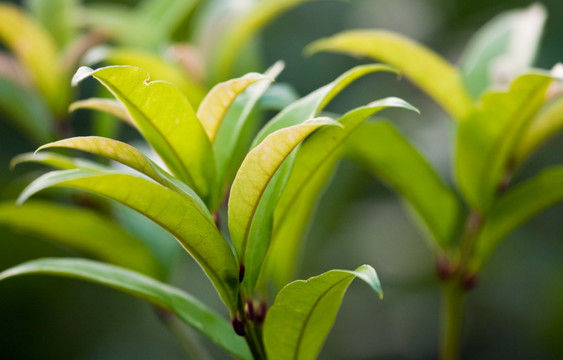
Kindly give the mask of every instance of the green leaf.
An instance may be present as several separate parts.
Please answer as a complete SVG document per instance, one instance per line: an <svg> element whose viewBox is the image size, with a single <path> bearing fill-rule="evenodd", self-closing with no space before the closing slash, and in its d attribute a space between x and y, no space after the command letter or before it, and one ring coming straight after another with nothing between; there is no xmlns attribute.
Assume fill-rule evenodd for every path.
<svg viewBox="0 0 563 360"><path fill-rule="evenodd" d="M277 130L298 124L319 114L330 101L347 86L355 80L363 76L373 72L380 71L396 72L395 68L380 64L370 64L355 67L346 72L330 83L318 89L287 107L267 123L262 129L253 141L253 148L257 145L267 136Z"/></svg>
<svg viewBox="0 0 563 360"><path fill-rule="evenodd" d="M77 83L86 77L93 76L105 86L127 109L131 117L147 141L158 153L172 172L191 187L205 200L209 194L210 186L214 183L215 171L215 162L210 141L190 104L180 91L171 84L160 81L148 82L149 74L141 69L128 66L113 66L94 70L84 67L80 68L73 79L73 83Z"/></svg>
<svg viewBox="0 0 563 360"><path fill-rule="evenodd" d="M247 155L238 172L231 188L228 207L229 228L233 244L239 258L239 263L246 265L245 257L250 249L262 245L249 242L249 234L255 217L259 202L272 178L283 162L302 141L314 131L325 125L334 124L332 120L325 118L316 118L295 126L279 130L270 135ZM252 261L255 267L259 267L263 261ZM256 255L264 258L267 250L267 245L263 253ZM248 268L247 271L251 272L256 271L256 268Z"/></svg>
<svg viewBox="0 0 563 360"><path fill-rule="evenodd" d="M265 76L257 73L250 73L240 78L232 79L218 84L211 89L200 105L197 111L197 117L201 122L211 142L214 143L221 124L229 108L237 96L248 87L258 81L268 79Z"/></svg>
<svg viewBox="0 0 563 360"><path fill-rule="evenodd" d="M32 235L42 240L78 251L95 257L99 259L137 271L153 277L162 277L162 264L158 264L144 244L109 219L101 216L92 211L80 208L57 205L53 203L35 201L31 201L22 206L17 206L10 202L0 203L0 226L14 229L20 233Z"/></svg>
<svg viewBox="0 0 563 360"><path fill-rule="evenodd" d="M20 86L6 78L0 76L0 112L4 113L14 126L18 128L33 140L38 143L43 143L51 140L54 136L53 122L49 110L42 100L37 94Z"/></svg>
<svg viewBox="0 0 563 360"><path fill-rule="evenodd" d="M216 47L216 51L213 58L213 70L212 72L218 81L231 77L232 68L245 45L247 45L251 38L276 17L300 4L310 0L269 0L256 3L256 5L237 18L233 23L224 30L221 38Z"/></svg>
<svg viewBox="0 0 563 360"><path fill-rule="evenodd" d="M80 109L87 109L101 111L112 115L130 125L136 128L136 125L129 115L126 108L119 102L115 100L111 99L103 98L90 98L88 99L76 101L70 104L69 108L69 112L74 112Z"/></svg>
<svg viewBox="0 0 563 360"><path fill-rule="evenodd" d="M358 56L365 56L383 61L394 66L414 83L426 92L456 120L462 120L472 110L472 102L464 87L458 70L437 54L425 47L399 34L381 30L355 30L343 32L329 38L316 41L307 47L306 52L312 54L321 51L333 51Z"/></svg>
<svg viewBox="0 0 563 360"><path fill-rule="evenodd" d="M135 272L118 267L89 260L79 259L64 259L46 258L27 262L6 270L0 273L0 281L17 276L38 274L43 275L53 275L80 279L112 288L130 294L174 313L183 321L207 337L216 344L234 355L243 359L251 359L250 353L243 339L233 332L231 324L214 311L190 295L178 289Z"/></svg>
<svg viewBox="0 0 563 360"><path fill-rule="evenodd" d="M25 2L32 15L42 24L44 28L48 30L60 49L64 48L74 37L76 34L76 27L74 26L72 17L78 5L78 0L27 0Z"/></svg>
<svg viewBox="0 0 563 360"><path fill-rule="evenodd" d="M464 50L459 63L464 83L469 93L476 99L496 80L503 79L509 80L515 75L529 68L532 64L538 49L540 37L546 16L546 10L541 4L535 3L522 10L512 10L501 13L488 22L475 33Z"/></svg>
<svg viewBox="0 0 563 360"><path fill-rule="evenodd" d="M460 205L454 192L446 186L423 156L389 123L383 122L364 124L353 133L346 143L347 156L357 162L376 176L383 179L396 189L409 203L416 211L422 220L424 229L429 231L433 242L443 248L447 247L452 244L454 232L458 224L460 213Z"/></svg>
<svg viewBox="0 0 563 360"><path fill-rule="evenodd" d="M369 265L363 265L354 271L338 270L333 270L305 281L301 280L290 283L280 291L267 315L264 326L264 342L269 360L312 360L316 358L334 322L344 294L352 280L357 277L364 281L382 296L381 288L375 271Z"/></svg>
<svg viewBox="0 0 563 360"><path fill-rule="evenodd" d="M15 6L10 4L0 4L0 39L17 57L25 66L32 80L46 100L50 107L56 114L61 115L65 113L65 109L68 98L66 80L60 70L57 58L56 46L53 40L43 28Z"/></svg>
<svg viewBox="0 0 563 360"><path fill-rule="evenodd" d="M509 90L505 92L489 92L483 96L480 106L460 124L457 136L456 159L456 174L458 186L468 203L473 209L483 212L489 207L506 173L509 159L512 155L519 139L536 113L544 103L546 90L553 79L548 74L538 73L529 73L518 77L512 84Z"/></svg>
<svg viewBox="0 0 563 360"><path fill-rule="evenodd" d="M141 68L150 73L153 80L160 80L169 82L176 86L186 96L193 107L197 107L205 96L206 90L198 81L193 78L177 64L164 60L162 56L159 56L149 52L137 49L121 48L106 48L100 52L101 58L110 65L129 65Z"/></svg>
<svg viewBox="0 0 563 360"><path fill-rule="evenodd" d="M131 175L116 173L95 172L83 170L64 170L47 173L32 182L21 194L17 202L21 203L37 192L48 187L59 186L79 189L117 201L143 214L173 234L184 248L195 258L211 280L228 308L233 315L237 301L236 297L238 285L238 267L229 244L221 235L213 222L205 215L204 211L195 200L186 197L151 181Z"/></svg>
<svg viewBox="0 0 563 360"><path fill-rule="evenodd" d="M472 259L474 268L480 268L503 239L514 230L531 218L549 207L563 201L563 167L554 167L543 171L535 177L512 188L500 197L493 205L486 218L482 229L477 239Z"/></svg>
<svg viewBox="0 0 563 360"><path fill-rule="evenodd" d="M514 161L518 164L524 160L539 147L560 131L563 127L563 96L560 96L545 105L534 118L526 129L515 148L514 157Z"/></svg>
<svg viewBox="0 0 563 360"><path fill-rule="evenodd" d="M80 168L95 171L102 171L108 169L103 166L94 162L83 159L78 159L59 154L48 152L44 152L40 153L26 153L15 156L10 162L10 166L13 170L17 165L24 163L33 162L64 170Z"/></svg>

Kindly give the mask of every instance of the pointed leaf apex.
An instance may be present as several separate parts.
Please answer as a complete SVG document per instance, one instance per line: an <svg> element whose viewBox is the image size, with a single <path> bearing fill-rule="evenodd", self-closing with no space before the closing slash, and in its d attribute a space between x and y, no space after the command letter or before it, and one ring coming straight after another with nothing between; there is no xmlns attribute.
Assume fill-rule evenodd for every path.
<svg viewBox="0 0 563 360"><path fill-rule="evenodd" d="M356 276L368 284L372 289L378 293L380 299L383 299L383 293L379 279L376 272L372 266L364 264L356 269L354 272Z"/></svg>
<svg viewBox="0 0 563 360"><path fill-rule="evenodd" d="M80 82L91 75L95 72L94 70L86 66L81 66L74 75L71 81L71 86L76 87L78 84Z"/></svg>
<svg viewBox="0 0 563 360"><path fill-rule="evenodd" d="M420 114L420 111L415 107L409 103L402 99L395 97L388 97L386 98L374 101L367 105L367 106L372 108L383 107L398 107L413 111L419 114Z"/></svg>
<svg viewBox="0 0 563 360"><path fill-rule="evenodd" d="M304 123L310 124L325 125L332 125L337 126L343 128L343 125L333 119L329 117L323 116L319 117L318 117L307 119Z"/></svg>
<svg viewBox="0 0 563 360"><path fill-rule="evenodd" d="M561 63L557 63L551 70L550 72L551 76L557 80L562 81L563 79L563 64Z"/></svg>

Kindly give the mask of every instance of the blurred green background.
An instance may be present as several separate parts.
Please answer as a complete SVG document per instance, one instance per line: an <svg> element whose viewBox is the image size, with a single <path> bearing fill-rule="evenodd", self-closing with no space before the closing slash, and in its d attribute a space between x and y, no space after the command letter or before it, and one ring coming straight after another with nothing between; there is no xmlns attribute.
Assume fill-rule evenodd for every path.
<svg viewBox="0 0 563 360"><path fill-rule="evenodd" d="M377 270L386 296L381 302L365 285L353 284L345 299L334 327L320 355L320 359L437 359L439 295L434 272L434 259L424 240L411 223L398 197L384 185L352 163L343 162L323 198L310 229L299 278L306 278L333 268L350 269L367 262ZM94 285L71 280L47 277L28 277L0 283L0 359L187 359L182 347L158 320L151 306L132 297ZM504 241L485 268L477 289L469 296L463 344L463 359L563 359L563 205L557 205L528 223ZM339 1L320 0L302 5L278 18L266 28L261 37L264 65L283 59L287 66L278 81L292 84L300 94L304 95L332 80L351 67L368 61L323 52L308 59L302 55L302 48L314 40L352 28L383 28L397 31L425 44L455 63L468 38L478 27L503 10L530 5L530 1L500 0L361 0ZM400 96L421 109L421 115L390 111L385 113L420 149L445 179L450 179L452 140L449 121L437 106L407 81L386 74L377 74L358 81L332 102L328 110L342 112L384 96ZM25 181L32 178L28 166L10 172L8 162L16 154L35 150L35 146L4 121L0 121L0 199L13 199ZM0 227L0 270L30 259L49 256L74 256L78 254ZM563 58L563 0L545 0L548 18L536 66L548 69ZM197 266L185 254L173 276L174 283L220 308L219 300ZM563 162L563 136L558 136L534 156L518 176L525 179L542 167ZM77 135L89 134L88 121L73 121ZM213 357L220 359L229 357L211 346Z"/></svg>

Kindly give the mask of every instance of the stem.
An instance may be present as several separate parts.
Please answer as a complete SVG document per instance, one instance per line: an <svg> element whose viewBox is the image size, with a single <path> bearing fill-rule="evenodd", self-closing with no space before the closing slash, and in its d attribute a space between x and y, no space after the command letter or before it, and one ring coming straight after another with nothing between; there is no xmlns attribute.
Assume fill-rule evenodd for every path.
<svg viewBox="0 0 563 360"><path fill-rule="evenodd" d="M238 305L238 313L242 319L241 319L244 324L245 333L244 337L247 344L255 360L265 360L267 359L264 346L260 332L258 328L260 324L257 324L255 320L250 320L246 314L244 297L243 294L240 294Z"/></svg>
<svg viewBox="0 0 563 360"><path fill-rule="evenodd" d="M441 360L456 360L459 358L463 319L465 294L459 285L456 277L442 286L442 297L443 298L442 311Z"/></svg>

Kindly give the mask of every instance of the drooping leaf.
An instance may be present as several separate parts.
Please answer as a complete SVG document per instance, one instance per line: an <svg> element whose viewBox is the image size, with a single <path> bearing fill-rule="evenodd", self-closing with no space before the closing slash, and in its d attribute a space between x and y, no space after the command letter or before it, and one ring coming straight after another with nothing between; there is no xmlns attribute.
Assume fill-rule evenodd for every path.
<svg viewBox="0 0 563 360"><path fill-rule="evenodd" d="M456 120L462 120L472 109L472 102L464 87L458 70L438 55L427 48L399 34L381 30L353 30L340 33L329 38L318 40L308 46L307 51L310 54L322 51L331 51L344 53L356 56L365 56L383 61L395 67L414 83L426 92Z"/></svg>
<svg viewBox="0 0 563 360"><path fill-rule="evenodd" d="M500 197L492 206L486 217L483 227L476 241L471 265L477 270L481 267L504 238L532 217L551 206L563 201L563 167L554 167L543 171L535 177L512 188Z"/></svg>
<svg viewBox="0 0 563 360"><path fill-rule="evenodd" d="M251 227L260 201L270 181L283 162L296 147L308 136L314 131L326 125L335 123L328 118L317 118L292 127L279 130L269 136L248 154L241 166L231 188L228 207L229 227L231 238L241 264L245 264L245 257L249 249L259 245L248 242ZM260 266L261 261L255 261L255 265ZM264 258L267 249L260 255ZM248 272L256 269L247 269Z"/></svg>
<svg viewBox="0 0 563 360"><path fill-rule="evenodd" d="M253 141L253 147L257 145L267 136L277 130L298 124L310 118L317 116L320 111L339 93L347 86L355 80L363 76L373 72L380 71L396 72L395 68L380 64L370 64L355 67L346 72L330 83L318 89L306 96L288 106L265 125Z"/></svg>
<svg viewBox="0 0 563 360"><path fill-rule="evenodd" d="M145 245L109 219L103 217L92 211L80 208L58 205L53 203L37 201L32 201L22 206L17 206L10 202L0 203L0 226L6 227L16 230L20 233L36 236L40 239L56 245L63 246L95 257L99 259L137 271L153 277L158 277L162 275L162 264L158 264Z"/></svg>
<svg viewBox="0 0 563 360"><path fill-rule="evenodd" d="M0 39L17 57L25 66L32 80L46 100L50 107L56 114L60 115L66 113L64 107L68 98L67 84L63 82L63 77L61 73L57 59L56 45L53 40L43 28L14 5L0 3Z"/></svg>
<svg viewBox="0 0 563 360"><path fill-rule="evenodd" d="M310 0L266 0L258 3L236 19L233 23L224 30L221 38L216 47L217 51L214 55L213 73L217 78L214 80L219 81L229 78L231 75L232 68L237 59L237 57L241 55L241 51L251 38L276 17L300 4Z"/></svg>
<svg viewBox="0 0 563 360"><path fill-rule="evenodd" d="M344 294L352 280L357 277L364 281L382 296L381 289L378 278L373 268L367 265L363 265L354 271L333 270L305 281L301 280L290 283L280 291L267 315L264 326L264 342L269 360L312 360L316 358L334 322Z"/></svg>
<svg viewBox="0 0 563 360"><path fill-rule="evenodd" d="M39 143L43 143L51 140L54 136L53 122L51 118L50 111L40 98L33 92L20 86L6 78L0 76L0 111L7 116L7 120L10 120L14 126L18 128L33 140Z"/></svg>
<svg viewBox="0 0 563 360"><path fill-rule="evenodd" d="M77 30L72 21L72 17L78 4L78 0L27 0L25 2L28 8L34 16L51 35L61 49L71 41L76 34L76 30Z"/></svg>
<svg viewBox="0 0 563 360"><path fill-rule="evenodd" d="M221 124L229 108L237 96L249 86L258 81L267 79L265 76L257 73L250 73L240 78L228 80L213 87L202 101L196 113L197 117L201 122L212 143L214 143Z"/></svg>
<svg viewBox="0 0 563 360"><path fill-rule="evenodd" d="M45 258L27 262L6 270L0 273L0 281L17 276L30 275L51 275L75 278L109 287L132 295L174 313L184 322L189 325L232 354L243 359L251 359L250 353L243 339L233 332L231 324L214 311L190 295L178 289L135 272L118 267L89 260L67 258L69 259Z"/></svg>
<svg viewBox="0 0 563 360"><path fill-rule="evenodd" d="M524 160L539 147L563 128L563 95L546 104L534 118L526 129L515 148L514 156L514 160L516 163L520 163Z"/></svg>
<svg viewBox="0 0 563 360"><path fill-rule="evenodd" d="M460 208L457 197L453 191L445 185L427 161L421 155L390 123L384 122L364 124L350 136L346 143L347 156L361 165L376 176L382 178L397 190L417 212L429 232L434 243L443 248L451 245L454 233L459 220Z"/></svg>
<svg viewBox="0 0 563 360"><path fill-rule="evenodd" d="M59 154L48 152L43 152L38 154L34 153L24 153L16 156L10 161L10 166L13 170L18 164L33 162L64 170L81 168L89 170L98 171L107 170L107 168L101 165L91 161L83 159L79 159Z"/></svg>
<svg viewBox="0 0 563 360"><path fill-rule="evenodd" d="M544 103L546 90L553 79L548 74L538 73L524 74L516 79L507 92L491 92L484 95L479 107L460 124L457 136L456 155L456 174L458 186L470 206L479 211L487 211L507 170L508 161L512 154L519 139L536 113Z"/></svg>
<svg viewBox="0 0 563 360"><path fill-rule="evenodd" d="M531 66L536 55L542 30L546 17L546 10L541 4L535 3L525 9L512 10L501 13L488 22L475 33L464 50L459 63L464 83L469 93L476 99L496 80L508 81L515 75L525 70Z"/></svg>
<svg viewBox="0 0 563 360"><path fill-rule="evenodd" d="M233 314L236 304L236 294L238 286L238 268L231 249L226 240L222 237L214 223L205 215L204 211L195 200L188 198L149 180L126 174L88 171L84 170L65 170L49 172L32 182L21 194L17 202L21 203L37 192L48 187L57 186L79 189L117 201L143 214L164 228L176 237L182 246L195 258L211 280L228 308Z"/></svg>
<svg viewBox="0 0 563 360"><path fill-rule="evenodd" d="M172 172L191 187L204 199L209 195L210 186L214 181L215 173L214 158L210 141L190 104L180 91L171 84L160 81L148 82L149 74L142 69L128 66L113 66L94 70L83 67L79 69L72 82L77 83L86 77L93 76L105 86L127 109L131 117L143 135L165 162Z"/></svg>
<svg viewBox="0 0 563 360"><path fill-rule="evenodd" d="M70 104L69 108L69 112L74 112L80 109L86 109L95 110L107 113L112 115L130 125L136 127L135 122L131 118L125 107L121 103L116 100L104 98L88 98L90 99L80 100L76 101Z"/></svg>
<svg viewBox="0 0 563 360"><path fill-rule="evenodd" d="M102 60L111 65L129 65L141 68L150 73L153 80L160 80L169 82L178 87L187 98L193 107L197 107L205 96L206 91L204 87L177 64L166 60L162 57L147 51L137 49L119 48L108 48L103 50L100 56Z"/></svg>

